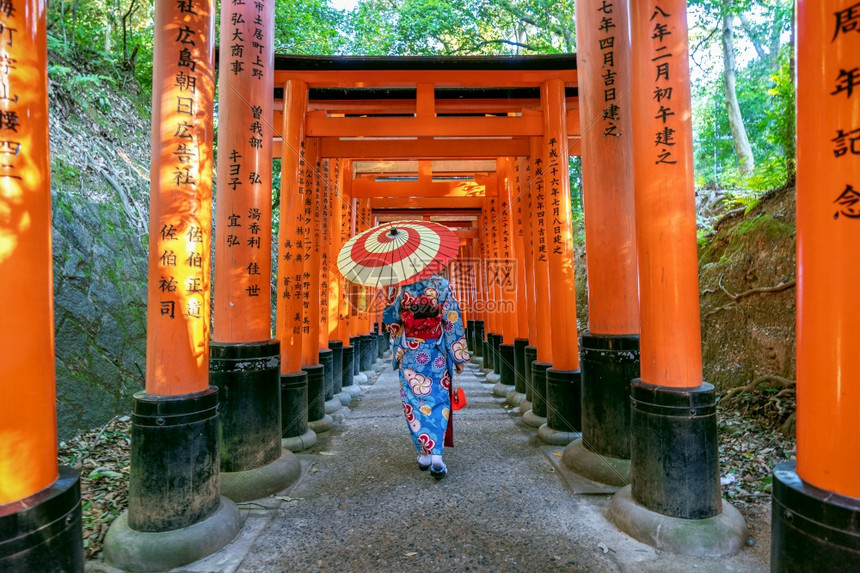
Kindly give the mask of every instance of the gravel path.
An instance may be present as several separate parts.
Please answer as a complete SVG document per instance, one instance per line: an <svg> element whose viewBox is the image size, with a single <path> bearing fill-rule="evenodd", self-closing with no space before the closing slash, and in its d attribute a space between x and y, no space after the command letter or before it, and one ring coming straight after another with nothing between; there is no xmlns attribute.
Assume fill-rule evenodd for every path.
<svg viewBox="0 0 860 573"><path fill-rule="evenodd" d="M472 365L459 379L467 394L469 405L454 415L456 447L445 451L450 476L438 482L419 470L400 406L397 376L388 366L353 406L353 410L346 420L324 435L312 450L298 454L305 472L299 482L277 497L241 505L248 519L241 537L218 553L181 571L291 572L326 571L396 572L417 569L428 571L660 571L767 571L768 548L761 540L731 559L712 560L686 557L659 552L622 534L603 517L610 495L589 495L564 475L568 470L559 466L561 448L547 447L537 440L535 430L523 424L519 416L504 407ZM758 523L757 530L770 529Z"/></svg>

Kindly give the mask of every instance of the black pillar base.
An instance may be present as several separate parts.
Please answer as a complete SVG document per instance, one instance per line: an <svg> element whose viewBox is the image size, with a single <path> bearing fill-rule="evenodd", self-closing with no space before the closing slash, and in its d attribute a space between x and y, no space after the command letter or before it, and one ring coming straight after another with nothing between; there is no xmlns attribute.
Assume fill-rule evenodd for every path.
<svg viewBox="0 0 860 573"><path fill-rule="evenodd" d="M526 376L525 372L526 368L525 349L529 343L529 339L520 338L516 338L513 343L514 381L515 388L518 393L526 394Z"/></svg>
<svg viewBox="0 0 860 573"><path fill-rule="evenodd" d="M18 572L43 571L60 571L76 573L84 571L79 473L61 465L58 479L47 487L21 500L0 505L0 571Z"/></svg>
<svg viewBox="0 0 860 573"><path fill-rule="evenodd" d="M230 542L239 532L242 522L238 509L232 501L220 495L218 387L210 386L206 390L182 395L156 396L140 392L134 394L131 433L131 470L129 486L129 509L113 522L104 540L104 560L114 567L134 571L160 571L182 566L216 552Z"/></svg>
<svg viewBox="0 0 860 573"><path fill-rule="evenodd" d="M332 352L333 376L333 394L337 395L341 393L343 388L343 375L344 371L343 352L343 342L338 340L329 340L329 347Z"/></svg>
<svg viewBox="0 0 860 573"><path fill-rule="evenodd" d="M376 343L377 351L376 355L377 359L381 359L384 357L385 345L384 347L386 336L382 333L376 334Z"/></svg>
<svg viewBox="0 0 860 573"><path fill-rule="evenodd" d="M860 571L860 499L841 495L821 489L803 481L797 474L795 460L776 465L773 474L773 502L771 544L771 571L779 572L834 571Z"/></svg>
<svg viewBox="0 0 860 573"><path fill-rule="evenodd" d="M514 346L511 344L501 344L498 346L497 359L497 363L499 367L499 379L493 388L493 394L494 396L507 398L508 393L514 388Z"/></svg>
<svg viewBox="0 0 860 573"><path fill-rule="evenodd" d="M631 456L632 498L639 504L650 510L666 516L688 519L703 519L715 516L723 510L720 492L715 393L712 385L705 383L696 387L679 388L653 385L638 378L631 383Z"/></svg>
<svg viewBox="0 0 860 573"><path fill-rule="evenodd" d="M533 393L531 402L532 404L532 411L534 415L545 419L547 415L546 391L547 393L546 378L546 371L552 367L552 364L539 362L536 359L532 364L532 383Z"/></svg>
<svg viewBox="0 0 860 573"><path fill-rule="evenodd" d="M360 336L355 336L349 338L350 345L354 349L351 364L353 376L358 375L361 370L361 363L362 341Z"/></svg>
<svg viewBox="0 0 860 573"><path fill-rule="evenodd" d="M375 361L375 335L368 334L360 335L361 343L361 354L360 358L361 362L360 369L363 372L373 371L373 365Z"/></svg>
<svg viewBox="0 0 860 573"><path fill-rule="evenodd" d="M503 335L497 333L492 335L493 368L493 372L501 377L502 357L499 350L503 340Z"/></svg>
<svg viewBox="0 0 860 573"><path fill-rule="evenodd" d="M494 335L491 333L487 335L487 339L483 342L482 346L483 350L484 368L490 371L494 371L494 358L492 344L492 340Z"/></svg>
<svg viewBox="0 0 860 573"><path fill-rule="evenodd" d="M368 344L365 338L361 335L357 335L350 338L350 345L354 348L352 365L353 369L353 383L360 388L360 384L367 384L369 378L364 374L362 366L364 358L363 357L367 350Z"/></svg>
<svg viewBox="0 0 860 573"><path fill-rule="evenodd" d="M325 391L324 368L322 364L303 367L303 371L307 374L307 397L308 401L307 414L308 423L323 419L326 415L325 410Z"/></svg>
<svg viewBox="0 0 860 573"><path fill-rule="evenodd" d="M474 326L474 321L467 320L465 323L465 335L467 343L469 349L473 349L475 347Z"/></svg>
<svg viewBox="0 0 860 573"><path fill-rule="evenodd" d="M316 436L308 427L308 377L305 371L281 375L281 400L282 446L292 451L303 451L316 443Z"/></svg>
<svg viewBox="0 0 860 573"><path fill-rule="evenodd" d="M582 438L584 447L602 456L624 459L630 458L630 389L632 380L639 377L639 337L635 335L594 335L586 333L581 336L582 404Z"/></svg>
<svg viewBox="0 0 860 573"><path fill-rule="evenodd" d="M515 387L515 375L514 352L515 349L513 344L500 344L499 347L498 353L500 365L499 371L500 379L500 383L510 387Z"/></svg>
<svg viewBox="0 0 860 573"><path fill-rule="evenodd" d="M532 403L534 390L532 381L533 371L532 365L537 359L537 348L534 346L527 346L524 350L524 361L525 363L524 368L525 388L526 400Z"/></svg>
<svg viewBox="0 0 860 573"><path fill-rule="evenodd" d="M474 321L474 333L475 343L473 347L477 356L482 357L484 356L484 322L481 320Z"/></svg>
<svg viewBox="0 0 860 573"><path fill-rule="evenodd" d="M189 394L170 396L157 396L139 392L134 395L131 432L131 470L130 474L128 524L130 528L139 532L159 532L184 528L201 521L219 508L220 478L218 388L211 386L205 390Z"/></svg>
<svg viewBox="0 0 860 573"><path fill-rule="evenodd" d="M549 368L546 372L546 413L547 423L539 429L539 437L546 443L558 445L566 445L581 437L581 372Z"/></svg>
<svg viewBox="0 0 860 573"><path fill-rule="evenodd" d="M353 364L354 360L354 354L355 348L352 346L344 346L342 349L342 360L343 364L342 375L342 389L345 391L350 391L351 387L354 386L354 368Z"/></svg>
<svg viewBox="0 0 860 573"><path fill-rule="evenodd" d="M319 351L319 363L323 366L324 386L324 390L325 400L328 401L332 400L334 396L333 367L333 352L329 349L324 349Z"/></svg>
<svg viewBox="0 0 860 573"><path fill-rule="evenodd" d="M210 383L218 388L221 398L218 404L220 419L220 472L240 472L264 466L277 460L281 454L280 356L280 342L275 340L253 343L223 343L213 342L210 346Z"/></svg>

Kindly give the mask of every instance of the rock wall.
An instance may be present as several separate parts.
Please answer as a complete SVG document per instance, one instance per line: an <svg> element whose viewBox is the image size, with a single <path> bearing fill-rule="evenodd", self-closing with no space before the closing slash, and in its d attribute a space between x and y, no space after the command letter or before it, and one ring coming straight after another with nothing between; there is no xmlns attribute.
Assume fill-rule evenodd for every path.
<svg viewBox="0 0 860 573"><path fill-rule="evenodd" d="M53 209L53 235L57 387L59 435L63 438L105 423L114 415L131 411L131 395L143 387L145 367L146 262L145 240L126 225L113 205L63 193L55 193Z"/></svg>
<svg viewBox="0 0 860 573"><path fill-rule="evenodd" d="M122 94L114 94L110 106L95 106L86 93L78 93L60 83L51 82L50 97L54 282L58 435L61 440L102 425L114 416L130 413L133 393L143 388L145 376L147 254L149 118L143 118L133 102Z"/></svg>

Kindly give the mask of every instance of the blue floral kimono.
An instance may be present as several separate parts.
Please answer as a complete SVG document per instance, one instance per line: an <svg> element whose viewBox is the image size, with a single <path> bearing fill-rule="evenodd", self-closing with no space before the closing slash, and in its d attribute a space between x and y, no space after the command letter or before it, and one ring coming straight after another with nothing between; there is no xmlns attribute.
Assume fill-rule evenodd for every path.
<svg viewBox="0 0 860 573"><path fill-rule="evenodd" d="M420 454L441 455L451 413L451 391L455 363L467 362L469 358L459 305L452 295L448 281L439 275L393 290L389 297L389 304L383 312L383 321L388 327L392 342L394 367L399 369L404 414L416 449Z"/></svg>

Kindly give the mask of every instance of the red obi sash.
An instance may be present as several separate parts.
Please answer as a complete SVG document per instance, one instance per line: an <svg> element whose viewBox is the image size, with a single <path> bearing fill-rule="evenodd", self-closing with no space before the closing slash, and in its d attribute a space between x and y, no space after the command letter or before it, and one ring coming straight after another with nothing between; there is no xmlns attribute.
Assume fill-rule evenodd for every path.
<svg viewBox="0 0 860 573"><path fill-rule="evenodd" d="M400 317L404 330L405 336L426 340L436 340L442 336L442 307L426 296L412 297L407 296L402 300Z"/></svg>

